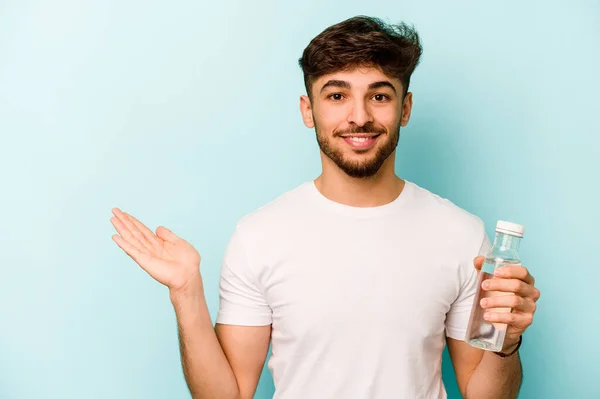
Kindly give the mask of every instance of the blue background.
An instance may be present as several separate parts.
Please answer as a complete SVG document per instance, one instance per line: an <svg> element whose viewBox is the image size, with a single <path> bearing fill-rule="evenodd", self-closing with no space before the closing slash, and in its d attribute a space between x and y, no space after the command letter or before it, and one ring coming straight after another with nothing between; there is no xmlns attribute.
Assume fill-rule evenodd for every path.
<svg viewBox="0 0 600 399"><path fill-rule="evenodd" d="M600 275L597 251L599 145L600 85L600 4L595 1L544 2L416 1L272 2L216 1L4 1L0 1L0 215L0 398L189 398L180 366L175 319L166 289L149 277L111 241L110 208L117 206L135 215L153 229L162 223L195 245L202 254L208 304L214 319L218 304L217 288L221 256L237 219L321 172L315 133L302 125L297 102L304 89L297 60L309 40L329 25L360 13L413 23L423 38L424 55L411 83L415 103L411 123L401 132L397 168L399 175L449 199L485 220L490 236L498 218L526 225L521 251L523 262L536 277L542 296L533 326L526 333L522 351L525 374L521 398L600 398L597 287ZM451 398L459 398L448 358L444 360L444 378ZM274 392L268 370L262 377L256 398L268 398Z"/></svg>

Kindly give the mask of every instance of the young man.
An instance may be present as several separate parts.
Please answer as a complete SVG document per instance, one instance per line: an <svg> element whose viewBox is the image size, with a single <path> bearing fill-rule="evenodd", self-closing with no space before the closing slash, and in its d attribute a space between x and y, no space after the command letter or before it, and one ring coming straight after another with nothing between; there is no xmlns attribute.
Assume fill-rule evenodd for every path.
<svg viewBox="0 0 600 399"><path fill-rule="evenodd" d="M539 293L525 266L506 266L504 275L490 281L486 289L515 294L495 296L482 305L489 310L490 321L509 324L503 351L507 356L474 348L463 342L482 258L490 244L480 219L395 174L394 163L400 128L409 122L413 96L408 90L410 78L422 51L417 33L404 24L389 26L374 18L356 17L330 27L311 41L300 59L308 96L301 96L300 107L305 126L314 128L321 151L322 175L293 189L239 221L225 254L221 272L219 312L214 330L205 300L198 252L187 242L162 226L154 233L132 216L114 208L115 242L157 281L168 286L177 317L185 378L194 398L252 399L271 341L273 350L269 363L276 387L275 398L290 399L446 398L441 376L441 353L447 343L461 392L468 398L516 398L521 379L521 366L517 349L522 334L531 323ZM512 313L493 312L495 308L511 307Z"/></svg>

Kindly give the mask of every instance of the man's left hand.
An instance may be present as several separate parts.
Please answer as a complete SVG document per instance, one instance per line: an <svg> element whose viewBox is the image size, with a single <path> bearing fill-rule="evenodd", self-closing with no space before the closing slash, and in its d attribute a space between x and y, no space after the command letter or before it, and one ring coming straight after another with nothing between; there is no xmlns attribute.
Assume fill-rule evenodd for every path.
<svg viewBox="0 0 600 399"><path fill-rule="evenodd" d="M486 311L484 315L485 320L491 323L507 323L507 330L504 342L504 350L509 349L516 345L520 337L532 323L537 301L540 297L540 291L534 287L535 279L523 265L506 265L495 269L494 278L485 280L482 285L483 290L495 293L481 300L480 304ZM474 265L479 272L483 264L484 258L480 256L475 258ZM496 308L510 308L510 313Z"/></svg>

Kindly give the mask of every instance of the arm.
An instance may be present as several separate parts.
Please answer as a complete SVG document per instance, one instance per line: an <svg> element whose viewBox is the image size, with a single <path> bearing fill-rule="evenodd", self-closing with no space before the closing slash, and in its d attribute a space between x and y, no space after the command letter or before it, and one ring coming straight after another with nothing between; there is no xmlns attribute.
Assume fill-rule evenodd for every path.
<svg viewBox="0 0 600 399"><path fill-rule="evenodd" d="M115 208L111 222L119 234L112 237L116 244L157 281L169 288L170 298L176 313L183 370L187 384L194 399L250 399L253 395L267 354L270 335L270 319L268 315L268 306L264 305L263 313L253 320L258 327L246 326L217 326L214 330L207 306L199 268L200 256L193 246L162 226L158 228L155 234L134 217ZM237 309L233 308L233 314L242 315L247 326L248 324L247 308ZM227 257L225 270L229 270L229 263L236 263L236 251L232 251ZM230 313L219 317L232 320L232 307L228 306ZM226 282L235 282L228 274Z"/></svg>
<svg viewBox="0 0 600 399"><path fill-rule="evenodd" d="M263 366L265 362L270 342L271 326L241 326L217 324L216 329L217 336L236 378L237 384L240 394L239 399L252 399L256 390Z"/></svg>
<svg viewBox="0 0 600 399"><path fill-rule="evenodd" d="M463 341L448 338L448 349L455 372L460 391L464 398L488 399L512 399L517 397L521 385L522 373L521 363L518 352L508 357L503 358L491 352L472 347ZM510 347L506 346L503 352L508 353L516 346L511 344Z"/></svg>
<svg viewBox="0 0 600 399"><path fill-rule="evenodd" d="M518 353L503 358L491 352L472 347L465 342L456 339L448 338L448 349L455 371L460 391L465 398L488 399L495 399L516 398L520 388L522 377L522 367ZM524 266L505 266L496 270L494 278L486 281L481 289L504 294L488 297L479 305L486 309L485 315L487 322L507 324L506 336L502 353L511 353L516 347L520 338L525 331L533 323L533 316L536 310L536 303L540 296L540 291L534 287L535 280ZM480 271L483 261L482 257L477 257L474 263L476 269ZM497 312L497 308L505 309L511 307L511 313Z"/></svg>
<svg viewBox="0 0 600 399"><path fill-rule="evenodd" d="M267 355L271 326L249 327L217 324L214 330L208 311L200 279L197 283L194 291L170 295L177 316L182 364L185 378L193 398L198 399L210 398L229 399L252 399Z"/></svg>

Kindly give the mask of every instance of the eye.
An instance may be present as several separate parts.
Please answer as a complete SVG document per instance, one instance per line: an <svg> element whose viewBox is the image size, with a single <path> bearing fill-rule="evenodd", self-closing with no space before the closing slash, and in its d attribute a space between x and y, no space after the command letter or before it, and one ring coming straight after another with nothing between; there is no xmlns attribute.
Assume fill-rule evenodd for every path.
<svg viewBox="0 0 600 399"><path fill-rule="evenodd" d="M388 100L391 98L387 95L383 94L376 94L372 97L374 98L376 102L383 102Z"/></svg>
<svg viewBox="0 0 600 399"><path fill-rule="evenodd" d="M335 101L339 101L342 100L343 96L341 93L332 93L327 97Z"/></svg>

